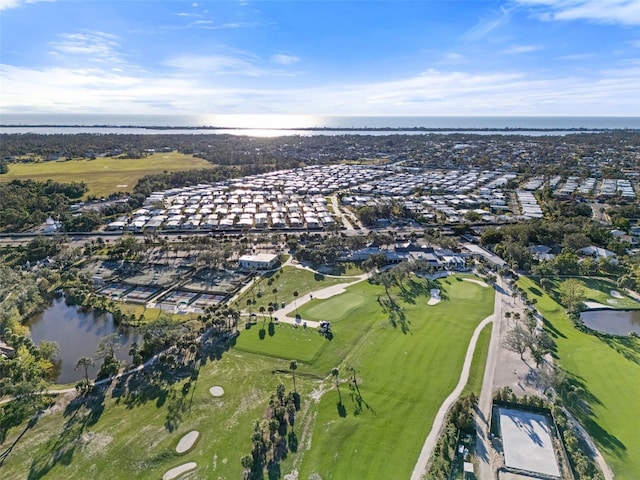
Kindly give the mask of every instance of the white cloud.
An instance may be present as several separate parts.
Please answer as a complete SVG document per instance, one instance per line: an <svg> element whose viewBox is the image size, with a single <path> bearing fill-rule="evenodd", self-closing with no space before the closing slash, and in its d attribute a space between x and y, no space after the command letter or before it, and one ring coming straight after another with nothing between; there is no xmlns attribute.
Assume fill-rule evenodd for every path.
<svg viewBox="0 0 640 480"><path fill-rule="evenodd" d="M539 46L531 45L515 45L503 50L502 53L507 54L520 54L533 52L543 49Z"/></svg>
<svg viewBox="0 0 640 480"><path fill-rule="evenodd" d="M182 71L161 75L130 70L118 72L105 65L98 68L47 68L39 69L0 65L2 92L0 111L8 113L22 111L119 113L124 112L157 114L184 113L256 114L261 113L347 115L637 115L640 105L631 99L639 98L637 80L640 76L640 65L632 63L617 68L569 77L537 76L522 72L495 72L477 73L429 70L420 75L385 82L337 83L309 86L266 88L262 81L254 81L251 87L239 88L223 77L189 75Z"/></svg>
<svg viewBox="0 0 640 480"><path fill-rule="evenodd" d="M599 23L607 23L629 25L640 25L640 0L514 0L515 4L530 8L544 20L558 20L562 21L583 20Z"/></svg>
<svg viewBox="0 0 640 480"><path fill-rule="evenodd" d="M66 33L58 35L58 40L48 43L51 49L50 53L65 60L67 62L72 62L76 59L81 58L82 63L88 61L99 63L123 63L122 55L118 51L120 46L117 36L99 31L94 31L90 33Z"/></svg>
<svg viewBox="0 0 640 480"><path fill-rule="evenodd" d="M163 65L170 67L184 73L199 75L210 75L214 74L221 75L236 75L254 77L266 75L267 71L257 66L258 59L252 55L239 53L232 55L182 55L170 58L162 62Z"/></svg>
<svg viewBox="0 0 640 480"><path fill-rule="evenodd" d="M474 42L483 38L491 32L509 21L510 17L510 11L505 8L501 8L499 12L497 12L490 16L480 19L480 21L465 33L462 37L465 40Z"/></svg>
<svg viewBox="0 0 640 480"><path fill-rule="evenodd" d="M0 0L0 10L5 10L22 6L27 4L31 4L39 2L52 2L56 0Z"/></svg>
<svg viewBox="0 0 640 480"><path fill-rule="evenodd" d="M273 62L282 65L290 65L296 63L300 60L299 57L283 54L274 54L276 55L272 55L271 60Z"/></svg>
<svg viewBox="0 0 640 480"><path fill-rule="evenodd" d="M559 57L557 57L561 60L577 61L590 59L595 57L597 55L590 53L585 53L581 54L570 54Z"/></svg>

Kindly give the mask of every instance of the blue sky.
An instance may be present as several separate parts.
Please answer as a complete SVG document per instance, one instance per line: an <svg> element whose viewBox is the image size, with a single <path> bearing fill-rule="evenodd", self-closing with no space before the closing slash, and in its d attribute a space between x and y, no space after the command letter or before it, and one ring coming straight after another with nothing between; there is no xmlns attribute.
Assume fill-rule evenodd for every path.
<svg viewBox="0 0 640 480"><path fill-rule="evenodd" d="M640 0L340 1L204 1L0 0L0 113L271 114L330 115L640 115Z"/></svg>

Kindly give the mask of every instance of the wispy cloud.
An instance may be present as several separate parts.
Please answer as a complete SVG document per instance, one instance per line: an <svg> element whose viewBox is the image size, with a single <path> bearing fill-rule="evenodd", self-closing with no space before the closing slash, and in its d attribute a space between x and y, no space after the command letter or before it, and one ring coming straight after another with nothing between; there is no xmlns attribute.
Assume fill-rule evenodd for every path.
<svg viewBox="0 0 640 480"><path fill-rule="evenodd" d="M585 60L590 59L595 57L595 54L589 53L583 53L581 54L571 54L565 55L558 57L560 60L577 61Z"/></svg>
<svg viewBox="0 0 640 480"><path fill-rule="evenodd" d="M605 23L629 25L640 25L640 0L514 0L515 4L529 8L538 15L541 19L550 21L554 20L561 21L582 20L600 23Z"/></svg>
<svg viewBox="0 0 640 480"><path fill-rule="evenodd" d="M491 32L509 21L510 15L510 11L502 6L498 12L494 12L493 14L482 19L462 36L463 39L469 41L476 41L482 39Z"/></svg>
<svg viewBox="0 0 640 480"><path fill-rule="evenodd" d="M0 0L0 10L5 10L22 6L39 2L52 2L56 0Z"/></svg>
<svg viewBox="0 0 640 480"><path fill-rule="evenodd" d="M256 65L256 58L248 55L192 55L188 54L170 58L162 62L163 65L179 70L208 75L214 74L223 75L262 76L265 72Z"/></svg>
<svg viewBox="0 0 640 480"><path fill-rule="evenodd" d="M640 76L640 64L630 64L585 75L581 74L573 77L537 76L522 71L473 73L456 71L429 70L421 74L386 82L332 83L310 86L268 88L256 81L249 87L238 87L221 77L184 75L182 71L160 75L150 73L114 72L105 68L34 68L0 65L0 75L3 81L2 111L77 112L82 110L109 113L128 111L138 113L197 113L210 112L244 114L251 113L377 115L588 115L596 111L605 115L636 115L638 106L629 101L637 92L637 80Z"/></svg>
<svg viewBox="0 0 640 480"><path fill-rule="evenodd" d="M271 56L271 61L277 64L284 65L289 65L297 63L300 59L296 56L284 54L276 54Z"/></svg>
<svg viewBox="0 0 640 480"><path fill-rule="evenodd" d="M64 33L59 35L57 40L49 43L50 53L55 56L62 58L66 61L81 57L83 62L89 61L99 63L123 63L123 56L118 50L120 46L117 36L103 32L95 31L90 33Z"/></svg>
<svg viewBox="0 0 640 480"><path fill-rule="evenodd" d="M521 54L528 53L541 50L542 47L534 45L514 45L501 51L502 53L511 55L516 54Z"/></svg>

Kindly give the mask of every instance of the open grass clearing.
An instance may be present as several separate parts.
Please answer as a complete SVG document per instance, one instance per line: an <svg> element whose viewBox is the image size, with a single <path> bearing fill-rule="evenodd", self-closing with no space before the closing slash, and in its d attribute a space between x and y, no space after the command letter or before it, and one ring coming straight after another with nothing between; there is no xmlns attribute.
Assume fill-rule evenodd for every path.
<svg viewBox="0 0 640 480"><path fill-rule="evenodd" d="M517 283L527 292L530 299L537 299L536 307L545 319L545 326L555 341L557 361L568 372L571 381L582 389L580 397L584 403L584 408L572 408L573 412L593 437L617 478L640 478L640 436L637 419L638 410L637 404L640 393L640 340L633 337L615 337L587 334L576 329L570 321L563 308L545 293L536 281L522 276Z"/></svg>
<svg viewBox="0 0 640 480"><path fill-rule="evenodd" d="M258 323L250 328L242 330L236 342L235 348L239 350L286 359L295 360L307 363L312 361L328 340L323 337L313 328L297 328L288 324L271 323L267 315L266 321L258 316Z"/></svg>
<svg viewBox="0 0 640 480"><path fill-rule="evenodd" d="M603 278L579 277L572 277L585 283L585 300L589 302L596 302L609 307L620 309L635 309L640 308L640 303L625 294L623 289L619 289L614 282ZM550 295L555 300L559 302L561 285L570 277L565 277L561 278L550 278L553 285ZM617 292L621 295L611 295L612 290Z"/></svg>
<svg viewBox="0 0 640 480"><path fill-rule="evenodd" d="M256 313L263 307L267 310L270 302L284 303L288 304L294 302L294 291L298 292L298 299L314 291L338 284L350 281L346 279L328 277L311 271L290 266L286 266L279 270L267 273L255 280L253 285L235 301L238 308ZM248 307L246 300L251 300L256 303ZM275 288L277 293L272 293ZM272 281L270 286L268 280Z"/></svg>
<svg viewBox="0 0 640 480"><path fill-rule="evenodd" d="M404 311L409 330L404 334L398 324L394 329L377 299L385 297L384 287L363 282L348 288L344 298L364 298L357 309L335 314L336 305L351 303L337 297L304 305L321 318L333 315L334 338L330 341L309 330L312 348L302 351L305 331L280 325L272 337L257 339L257 325L241 333L234 348L212 357L201 366L198 378L185 390L187 380L145 381L135 393L127 396L111 391L88 407L44 415L18 442L2 467L3 478L119 478L157 479L174 466L194 461L198 466L188 478L241 478L240 458L249 451L252 423L263 416L270 396L281 379L289 390L292 386L288 353L294 345L300 363L295 377L304 403L295 427L301 448L281 463L283 475L293 469L297 460L301 479L316 471L324 478L408 478L438 408L456 384L471 334L479 322L492 312L494 290L449 278L440 281L440 287L449 299L426 309L428 293L402 298L398 289L390 291ZM202 433L192 450L179 457L175 450L181 438L194 429ZM329 378L330 369L339 367L345 416L341 416L336 406L338 395ZM356 367L360 396L350 397L347 365ZM246 351L243 341L273 348L273 354L257 354ZM14 428L0 447L2 451L20 435L23 428ZM312 398L311 392L322 385L330 389L317 404ZM224 388L224 396L215 399L208 390L216 384ZM310 437L302 436L307 426ZM361 412L355 415L360 400Z"/></svg>
<svg viewBox="0 0 640 480"><path fill-rule="evenodd" d="M0 181L6 182L16 179L25 180L29 179L41 181L50 180L61 182L85 182L89 189L86 196L104 197L116 192L131 192L139 179L146 175L168 171L179 171L208 168L215 168L212 164L202 159L176 152L150 154L142 159L126 159L114 157L98 158L93 160L87 159L77 160L11 164L8 173L0 176Z"/></svg>
<svg viewBox="0 0 640 480"><path fill-rule="evenodd" d="M189 478L205 479L216 478L243 478L240 458L250 450L250 436L254 420L261 418L277 383L282 380L288 389L292 389L291 376L272 373L288 368L288 361L232 350L223 354L219 360L208 361L201 367L197 381L192 381L189 390L184 390L187 380L149 382L134 395L119 397L112 389L103 397L98 397L90 407L63 409L54 414L46 414L18 441L2 467L0 476L4 479L44 478L59 479L77 478L158 479L175 466L189 462L197 462L197 467ZM184 434L195 430L201 433L192 450L180 455L175 450ZM4 451L22 432L23 426L12 430L0 450ZM225 395L215 399L208 390L214 385L223 385ZM308 395L307 385L302 378L297 384L303 397ZM283 472L291 465L283 462Z"/></svg>
<svg viewBox="0 0 640 480"><path fill-rule="evenodd" d="M483 328L478 338L473 356L472 363L467 383L461 395L462 396L466 396L473 392L476 397L480 397L482 386L490 343L493 325L493 323L490 323Z"/></svg>
<svg viewBox="0 0 640 480"><path fill-rule="evenodd" d="M385 298L384 287L363 283L349 287L346 293L315 305L311 304L303 313L303 317L310 317L311 311L320 318L335 317L334 338L319 358L324 359L332 344L340 339L340 330L343 326L358 329L358 338L340 364L335 364L340 370L340 391L333 386L320 400L310 450L304 452L299 478L308 478L314 472L323 478L409 478L439 406L457 383L471 335L478 323L492 313L494 291L470 282L460 282L450 278L439 282L447 300L426 309L427 295L416 296L413 303L400 300L400 292L396 289L391 290L403 310L408 326L407 334L391 326L387 314L382 311L377 298ZM355 292L366 297L362 306L339 317L336 313L341 297L353 298ZM355 368L358 387L354 386L348 366Z"/></svg>

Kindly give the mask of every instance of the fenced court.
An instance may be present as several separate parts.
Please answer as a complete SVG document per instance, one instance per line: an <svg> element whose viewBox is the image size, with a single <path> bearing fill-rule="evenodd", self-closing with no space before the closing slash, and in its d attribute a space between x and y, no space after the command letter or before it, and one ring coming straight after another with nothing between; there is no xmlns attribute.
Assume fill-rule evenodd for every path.
<svg viewBox="0 0 640 480"><path fill-rule="evenodd" d="M217 304L223 301L226 295L208 294L202 294L192 302L192 306L197 309L203 309L208 306Z"/></svg>
<svg viewBox="0 0 640 480"><path fill-rule="evenodd" d="M537 474L539 478L560 478L560 473L553 445L550 426L545 415L525 411L506 408L499 408L499 414L500 428L504 449L505 467L521 472L529 472Z"/></svg>
<svg viewBox="0 0 640 480"><path fill-rule="evenodd" d="M131 286L126 285L117 283L111 283L97 292L106 297L114 299L118 299L124 297L127 292L131 290Z"/></svg>
<svg viewBox="0 0 640 480"><path fill-rule="evenodd" d="M145 302L159 291L161 289L154 287L142 286L138 286L132 290L127 293L124 297L126 301L137 302Z"/></svg>
<svg viewBox="0 0 640 480"><path fill-rule="evenodd" d="M168 287L185 278L189 273L189 269L168 267L159 265L155 265L151 267L139 268L130 272L123 273L122 280L127 283L133 285L154 285Z"/></svg>
<svg viewBox="0 0 640 480"><path fill-rule="evenodd" d="M240 285L245 283L250 278L246 275L223 270L202 270L196 275L183 287L188 290L210 293L229 293L234 291Z"/></svg>
<svg viewBox="0 0 640 480"><path fill-rule="evenodd" d="M160 300L160 303L165 304L177 305L182 304L190 304L195 298L199 294L178 290L174 290Z"/></svg>

